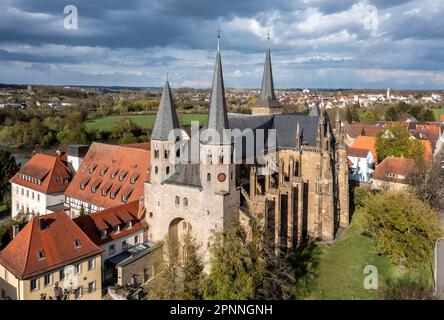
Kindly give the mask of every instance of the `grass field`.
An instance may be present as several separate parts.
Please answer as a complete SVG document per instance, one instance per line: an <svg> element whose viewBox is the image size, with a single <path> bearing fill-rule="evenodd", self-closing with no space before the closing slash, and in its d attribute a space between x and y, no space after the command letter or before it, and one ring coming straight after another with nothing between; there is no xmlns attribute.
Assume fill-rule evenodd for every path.
<svg viewBox="0 0 444 320"><path fill-rule="evenodd" d="M439 120L439 118L441 114L444 114L444 109L435 109L434 112L435 118L438 122Z"/></svg>
<svg viewBox="0 0 444 320"><path fill-rule="evenodd" d="M131 119L135 124L141 128L146 129L150 129L153 127L156 115L135 115L121 116L113 115L102 118L89 121L86 122L86 126L87 130L92 130L97 129L105 131L109 130L111 127L119 122L119 120L126 117ZM191 121L199 121L200 125L206 124L208 115L206 114L183 114L178 116L182 126L186 126L190 125Z"/></svg>
<svg viewBox="0 0 444 320"><path fill-rule="evenodd" d="M331 245L319 245L314 248L309 249L311 259L306 267L302 288L297 289L302 293L302 299L332 299L336 300L353 299L382 299L381 290L372 290L364 289L363 283L366 275L363 271L366 265L376 266L378 273L378 289L382 289L389 284L407 280L421 284L428 288L432 288L433 282L430 267L427 261L421 269L408 269L401 274L398 267L392 264L387 256L374 254L375 243L372 239L362 234L362 230L359 213L354 216L351 228L338 240Z"/></svg>

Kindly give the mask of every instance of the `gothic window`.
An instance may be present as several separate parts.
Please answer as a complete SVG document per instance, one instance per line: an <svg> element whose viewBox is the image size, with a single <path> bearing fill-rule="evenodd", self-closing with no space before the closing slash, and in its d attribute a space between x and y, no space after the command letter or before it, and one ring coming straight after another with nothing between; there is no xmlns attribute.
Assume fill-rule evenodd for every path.
<svg viewBox="0 0 444 320"><path fill-rule="evenodd" d="M219 158L219 163L222 164L223 164L224 158L224 157L222 154Z"/></svg>
<svg viewBox="0 0 444 320"><path fill-rule="evenodd" d="M159 167L155 166L155 174L158 174L158 168Z"/></svg>
<svg viewBox="0 0 444 320"><path fill-rule="evenodd" d="M207 181L211 181L211 174L209 173L207 173Z"/></svg>
<svg viewBox="0 0 444 320"><path fill-rule="evenodd" d="M154 152L154 156L155 158L159 158L159 150L156 149Z"/></svg>
<svg viewBox="0 0 444 320"><path fill-rule="evenodd" d="M175 198L175 204L178 205L180 204L180 199L177 195Z"/></svg>
<svg viewBox="0 0 444 320"><path fill-rule="evenodd" d="M169 158L169 151L168 150L164 150L164 158L167 159Z"/></svg>
<svg viewBox="0 0 444 320"><path fill-rule="evenodd" d="M298 161L294 161L294 176L298 177L299 175L299 163Z"/></svg>
<svg viewBox="0 0 444 320"><path fill-rule="evenodd" d="M185 197L183 200L183 204L184 206L188 206L188 199Z"/></svg>

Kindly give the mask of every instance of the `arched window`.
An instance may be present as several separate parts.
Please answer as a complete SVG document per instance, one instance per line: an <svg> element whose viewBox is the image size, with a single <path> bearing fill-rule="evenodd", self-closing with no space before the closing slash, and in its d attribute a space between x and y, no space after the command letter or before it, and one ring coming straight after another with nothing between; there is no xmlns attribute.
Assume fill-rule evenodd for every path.
<svg viewBox="0 0 444 320"><path fill-rule="evenodd" d="M158 168L159 167L155 166L155 174L158 174Z"/></svg>
<svg viewBox="0 0 444 320"><path fill-rule="evenodd" d="M209 173L207 173L207 181L211 181L211 174Z"/></svg>
<svg viewBox="0 0 444 320"><path fill-rule="evenodd" d="M180 204L180 200L179 196L176 196L175 199L175 204L178 205Z"/></svg>
<svg viewBox="0 0 444 320"><path fill-rule="evenodd" d="M187 228L187 222L184 221L182 224L183 225L183 229L186 230Z"/></svg>
<svg viewBox="0 0 444 320"><path fill-rule="evenodd" d="M168 165L166 168L166 174L168 175L170 171L170 167Z"/></svg>
<svg viewBox="0 0 444 320"><path fill-rule="evenodd" d="M156 149L154 152L154 156L155 158L159 158L159 150Z"/></svg>
<svg viewBox="0 0 444 320"><path fill-rule="evenodd" d="M169 151L168 150L164 150L164 157L166 160L169 156Z"/></svg>
<svg viewBox="0 0 444 320"><path fill-rule="evenodd" d="M185 197L183 200L183 204L184 206L188 206L188 199Z"/></svg>

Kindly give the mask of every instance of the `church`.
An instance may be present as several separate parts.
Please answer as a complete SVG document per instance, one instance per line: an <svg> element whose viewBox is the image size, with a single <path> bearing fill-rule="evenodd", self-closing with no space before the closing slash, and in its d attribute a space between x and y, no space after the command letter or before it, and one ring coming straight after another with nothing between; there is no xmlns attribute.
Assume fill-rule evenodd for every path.
<svg viewBox="0 0 444 320"><path fill-rule="evenodd" d="M251 115L228 114L224 85L219 34L218 39L207 126L201 129L211 130L223 137L226 130L251 131L256 142L263 139L259 132L273 132L274 143L265 142L263 147L264 161L259 161L260 156L254 148L253 155L244 149L236 154L233 139L204 139L200 134L196 146L198 154L197 161L183 160L171 161L192 151L193 132L189 137L186 133L172 135L171 132L180 132L180 127L168 79L166 79L151 138L150 180L144 186L144 202L149 230L148 240L156 242L163 240L168 235L180 240L188 231L192 233L208 259L208 250L212 244L213 231L229 228L235 221L245 225L251 219L258 219L263 227L270 231L274 238L275 248L289 253L306 240L332 241L340 230L349 227L349 203L348 170L343 125L337 118L334 131L325 112L314 107L308 115L301 113L284 114L284 108L275 96L270 49L267 45L260 96L253 105Z"/></svg>

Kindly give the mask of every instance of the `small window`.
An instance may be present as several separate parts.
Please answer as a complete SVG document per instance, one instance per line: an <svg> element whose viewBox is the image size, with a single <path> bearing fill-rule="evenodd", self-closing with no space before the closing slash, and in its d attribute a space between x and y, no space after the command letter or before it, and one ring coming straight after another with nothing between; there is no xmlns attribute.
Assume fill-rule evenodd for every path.
<svg viewBox="0 0 444 320"><path fill-rule="evenodd" d="M107 235L107 230L103 229L105 230L101 230L101 232L100 230L101 236L102 239L106 237Z"/></svg>
<svg viewBox="0 0 444 320"><path fill-rule="evenodd" d="M184 206L188 206L188 199L185 197L183 200L183 204Z"/></svg>
<svg viewBox="0 0 444 320"><path fill-rule="evenodd" d="M128 244L126 240L123 240L122 243L122 250L126 250L128 246Z"/></svg>
<svg viewBox="0 0 444 320"><path fill-rule="evenodd" d="M209 173L207 173L207 181L211 181L211 174Z"/></svg>
<svg viewBox="0 0 444 320"><path fill-rule="evenodd" d="M52 281L51 282L52 278L51 275L45 275L44 278L44 285L46 286L50 285Z"/></svg>
<svg viewBox="0 0 444 320"><path fill-rule="evenodd" d="M154 152L154 158L159 158L159 150L156 149Z"/></svg>
<svg viewBox="0 0 444 320"><path fill-rule="evenodd" d="M88 270L91 271L89 270L94 270L95 268L95 259L93 258L91 259L89 259L88 262Z"/></svg>
<svg viewBox="0 0 444 320"><path fill-rule="evenodd" d="M81 243L79 239L76 239L75 242L75 247L78 248L81 246Z"/></svg>
<svg viewBox="0 0 444 320"><path fill-rule="evenodd" d="M126 224L127 229L128 228L132 228L132 221L127 221Z"/></svg>
<svg viewBox="0 0 444 320"><path fill-rule="evenodd" d="M26 197L29 197L29 190L27 190L26 193Z"/></svg>
<svg viewBox="0 0 444 320"><path fill-rule="evenodd" d="M153 218L153 212L149 212L149 218Z"/></svg>
<svg viewBox="0 0 444 320"><path fill-rule="evenodd" d="M115 252L115 245L113 244L114 245L110 245L109 248L109 255L113 255Z"/></svg>
<svg viewBox="0 0 444 320"><path fill-rule="evenodd" d="M184 221L182 224L183 226L183 230L186 230L187 228L187 222Z"/></svg>
<svg viewBox="0 0 444 320"><path fill-rule="evenodd" d="M91 192L94 193L96 192L96 188L95 187L91 187Z"/></svg>
<svg viewBox="0 0 444 320"><path fill-rule="evenodd" d="M180 204L180 199L177 195L175 198L175 204L178 205Z"/></svg>
<svg viewBox="0 0 444 320"><path fill-rule="evenodd" d="M166 168L166 174L168 175L170 171L170 167L168 165Z"/></svg>
<svg viewBox="0 0 444 320"><path fill-rule="evenodd" d="M115 195L116 196L114 192L111 192L110 194L110 198L113 199L115 199Z"/></svg>
<svg viewBox="0 0 444 320"><path fill-rule="evenodd" d="M76 266L75 264L75 272L76 274L80 274L81 272L81 264L77 264Z"/></svg>
<svg viewBox="0 0 444 320"><path fill-rule="evenodd" d="M155 174L158 174L158 168L159 167L155 166Z"/></svg>
<svg viewBox="0 0 444 320"><path fill-rule="evenodd" d="M75 289L75 299L77 299L81 298L82 294L82 287L78 287L80 288Z"/></svg>
<svg viewBox="0 0 444 320"><path fill-rule="evenodd" d="M121 197L121 201L123 202L127 202L127 196L123 195Z"/></svg>
<svg viewBox="0 0 444 320"><path fill-rule="evenodd" d="M102 191L102 196L106 196L107 195L107 191L108 190L104 189Z"/></svg>
<svg viewBox="0 0 444 320"><path fill-rule="evenodd" d="M65 270L63 269L64 270L60 270L59 273L59 280L62 281L65 279Z"/></svg>
<svg viewBox="0 0 444 320"><path fill-rule="evenodd" d="M85 189L85 184L81 183L80 185L80 189L83 190Z"/></svg>
<svg viewBox="0 0 444 320"><path fill-rule="evenodd" d="M37 194L37 201L40 201L40 194Z"/></svg>
<svg viewBox="0 0 444 320"><path fill-rule="evenodd" d="M37 290L38 288L38 286L37 279L32 279L30 282L30 290L33 291Z"/></svg>
<svg viewBox="0 0 444 320"><path fill-rule="evenodd" d="M113 232L116 233L120 232L120 225L115 226L113 228Z"/></svg>
<svg viewBox="0 0 444 320"><path fill-rule="evenodd" d="M55 178L56 182L60 182L60 177L58 176L56 176L56 180Z"/></svg>
<svg viewBox="0 0 444 320"><path fill-rule="evenodd" d="M140 240L138 235L134 237L134 243L137 244L139 243L139 239Z"/></svg>
<svg viewBox="0 0 444 320"><path fill-rule="evenodd" d="M34 201L35 196L33 191L32 194L32 198Z"/></svg>
<svg viewBox="0 0 444 320"><path fill-rule="evenodd" d="M96 289L96 283L94 280L92 283L91 281L88 285L88 293L90 293L90 294L94 292Z"/></svg>
<svg viewBox="0 0 444 320"><path fill-rule="evenodd" d="M42 250L43 251L39 251L39 260L42 260L46 258L45 255L44 251Z"/></svg>

